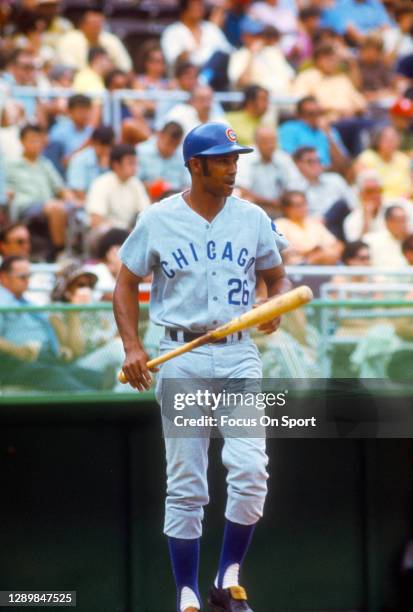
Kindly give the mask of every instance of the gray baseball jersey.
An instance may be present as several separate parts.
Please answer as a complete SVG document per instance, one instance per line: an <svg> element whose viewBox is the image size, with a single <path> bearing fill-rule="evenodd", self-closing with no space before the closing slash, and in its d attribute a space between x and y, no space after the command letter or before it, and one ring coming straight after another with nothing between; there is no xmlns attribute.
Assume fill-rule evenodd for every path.
<svg viewBox="0 0 413 612"><path fill-rule="evenodd" d="M180 193L152 205L141 214L134 229L120 250L121 260L130 271L138 276L145 276L153 271L150 307L152 321L158 325L201 332L214 328L251 309L255 299L256 271L272 268L281 263L280 251L288 245L284 237L278 233L274 222L257 206L233 196L227 198L224 206L211 223L190 208Z"/></svg>

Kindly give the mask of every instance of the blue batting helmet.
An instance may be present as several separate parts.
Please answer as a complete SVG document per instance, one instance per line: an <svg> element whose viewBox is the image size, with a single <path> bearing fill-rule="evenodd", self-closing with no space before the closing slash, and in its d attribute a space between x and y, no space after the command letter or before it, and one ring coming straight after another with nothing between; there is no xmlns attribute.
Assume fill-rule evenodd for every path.
<svg viewBox="0 0 413 612"><path fill-rule="evenodd" d="M193 157L215 156L236 153L240 154L253 152L253 148L242 146L237 141L237 137L234 131L230 126L220 123L206 123L198 126L191 130L184 139L183 146L183 153L185 164Z"/></svg>

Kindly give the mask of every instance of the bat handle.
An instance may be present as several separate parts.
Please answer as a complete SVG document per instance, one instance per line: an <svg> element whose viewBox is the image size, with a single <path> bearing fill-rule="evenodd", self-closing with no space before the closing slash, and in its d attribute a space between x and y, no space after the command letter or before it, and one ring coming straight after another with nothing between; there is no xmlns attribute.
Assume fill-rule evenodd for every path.
<svg viewBox="0 0 413 612"><path fill-rule="evenodd" d="M158 363L162 363L162 358L158 357L147 362L147 366L149 370L150 370L158 365ZM128 380L123 370L121 370L118 374L118 381L122 384L127 384Z"/></svg>

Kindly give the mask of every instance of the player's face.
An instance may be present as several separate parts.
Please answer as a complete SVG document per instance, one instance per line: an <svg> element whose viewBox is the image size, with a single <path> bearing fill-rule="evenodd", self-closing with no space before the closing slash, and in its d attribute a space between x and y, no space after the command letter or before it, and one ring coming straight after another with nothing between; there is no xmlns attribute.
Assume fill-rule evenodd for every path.
<svg viewBox="0 0 413 612"><path fill-rule="evenodd" d="M230 155L215 156L207 158L203 164L199 163L201 172L200 177L205 191L217 197L230 197L235 186L235 181L237 169L237 165L239 154L228 154Z"/></svg>

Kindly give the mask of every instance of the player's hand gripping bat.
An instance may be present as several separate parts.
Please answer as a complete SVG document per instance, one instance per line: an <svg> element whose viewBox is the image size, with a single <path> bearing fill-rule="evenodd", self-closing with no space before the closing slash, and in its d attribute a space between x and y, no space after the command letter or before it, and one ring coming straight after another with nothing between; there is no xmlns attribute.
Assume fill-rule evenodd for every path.
<svg viewBox="0 0 413 612"><path fill-rule="evenodd" d="M301 286L288 292L270 299L264 303L219 327L206 333L198 338L182 345L177 348L149 361L147 364L149 370L175 357L190 351L200 346L211 343L224 337L242 330L266 323L281 315L293 310L307 303L312 300L313 296L311 289L307 286ZM118 376L120 383L128 383L126 376L122 370Z"/></svg>

